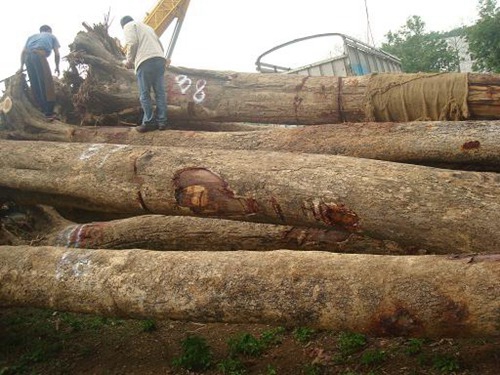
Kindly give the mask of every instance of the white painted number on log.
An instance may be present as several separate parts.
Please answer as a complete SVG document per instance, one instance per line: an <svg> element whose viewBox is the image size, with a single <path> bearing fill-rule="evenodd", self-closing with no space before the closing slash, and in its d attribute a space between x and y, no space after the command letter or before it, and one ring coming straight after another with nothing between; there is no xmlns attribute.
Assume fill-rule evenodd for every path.
<svg viewBox="0 0 500 375"><path fill-rule="evenodd" d="M205 100L206 94L204 91L207 81L202 79L196 82L195 87L195 91L192 97L194 102L198 104L202 103ZM185 95L189 90L192 86L192 80L188 76L184 75L178 75L175 79L177 83L182 94Z"/></svg>
<svg viewBox="0 0 500 375"><path fill-rule="evenodd" d="M192 81L185 75L180 75L176 77L176 81L179 87L182 94L185 95L187 91L188 91L192 84Z"/></svg>
<svg viewBox="0 0 500 375"><path fill-rule="evenodd" d="M204 80L198 80L196 83L196 90L193 96L193 100L198 104L204 101L206 95L204 91L204 89L206 85L206 81Z"/></svg>

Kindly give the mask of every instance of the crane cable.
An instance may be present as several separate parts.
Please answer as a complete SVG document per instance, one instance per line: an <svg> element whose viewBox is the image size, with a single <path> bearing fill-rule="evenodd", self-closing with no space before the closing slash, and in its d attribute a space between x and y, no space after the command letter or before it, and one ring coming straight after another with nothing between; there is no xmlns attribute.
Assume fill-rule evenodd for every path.
<svg viewBox="0 0 500 375"><path fill-rule="evenodd" d="M367 28L367 44L374 46L375 44L371 28L370 21L369 12L368 7L367 0L364 0L366 16Z"/></svg>

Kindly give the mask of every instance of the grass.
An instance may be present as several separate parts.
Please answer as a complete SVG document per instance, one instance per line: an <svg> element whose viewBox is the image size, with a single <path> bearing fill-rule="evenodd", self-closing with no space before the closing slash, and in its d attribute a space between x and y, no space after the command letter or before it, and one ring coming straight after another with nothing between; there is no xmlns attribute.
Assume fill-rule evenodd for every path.
<svg viewBox="0 0 500 375"><path fill-rule="evenodd" d="M447 354L436 354L432 360L432 367L442 373L451 373L460 369L460 366L458 360L455 356Z"/></svg>
<svg viewBox="0 0 500 375"><path fill-rule="evenodd" d="M191 371L205 371L213 365L213 356L210 348L205 339L200 336L194 335L192 336L188 336L182 343L182 354L173 360L173 365Z"/></svg>
<svg viewBox="0 0 500 375"><path fill-rule="evenodd" d="M372 350L368 350L363 353L360 359L361 364L372 367L373 366L377 366L381 364L385 361L387 356L385 351L383 351L378 349L374 349Z"/></svg>
<svg viewBox="0 0 500 375"><path fill-rule="evenodd" d="M155 321L151 319L146 319L141 322L142 331L145 332L152 332L157 330L157 326Z"/></svg>
<svg viewBox="0 0 500 375"><path fill-rule="evenodd" d="M498 367L498 351L499 339L470 339L464 347L464 341L452 340L435 340L415 338L403 339L385 339L369 338L362 334L354 332L315 331L309 328L300 327L293 329L278 327L256 330L239 332L230 325L223 325L224 331L218 333L203 325L199 333L199 326L186 337L182 323L158 322L151 319L135 320L122 320L82 314L58 313L52 311L32 309L19 309L7 314L6 310L0 310L0 375L42 374L49 373L59 374L72 373L90 359L98 369L96 373L113 373L114 367L107 367L105 356L100 357L102 351L120 358L125 358L123 353L136 352L137 358L149 360L134 343L136 338L144 345L152 345L145 353L155 352L158 373L188 371L199 373L234 375L267 375L284 374L284 366L293 365L293 373L309 375L320 375L328 373L359 375L390 373L404 367L407 374L427 374L431 375L452 374L497 374L493 368ZM474 363L474 355L480 349L481 361ZM128 361L129 370L134 371L135 362ZM165 347L158 350L158 344Z"/></svg>
<svg viewBox="0 0 500 375"><path fill-rule="evenodd" d="M299 327L293 330L293 335L294 339L300 343L304 344L310 341L311 339L314 335L316 331L313 329L306 327Z"/></svg>
<svg viewBox="0 0 500 375"><path fill-rule="evenodd" d="M405 351L407 355L413 356L418 354L422 352L424 343L423 339L412 338L408 340L406 349Z"/></svg>
<svg viewBox="0 0 500 375"><path fill-rule="evenodd" d="M234 337L231 337L228 341L229 352L232 356L240 354L257 357L262 354L266 347L266 344L249 333L242 333Z"/></svg>
<svg viewBox="0 0 500 375"><path fill-rule="evenodd" d="M346 357L362 349L366 345L367 341L365 336L359 333L349 332L341 332L338 338L337 342L337 346L342 356Z"/></svg>
<svg viewBox="0 0 500 375"><path fill-rule="evenodd" d="M236 358L229 357L224 359L217 364L217 368L222 374L227 375L242 375L246 374L246 370L244 365L240 360Z"/></svg>

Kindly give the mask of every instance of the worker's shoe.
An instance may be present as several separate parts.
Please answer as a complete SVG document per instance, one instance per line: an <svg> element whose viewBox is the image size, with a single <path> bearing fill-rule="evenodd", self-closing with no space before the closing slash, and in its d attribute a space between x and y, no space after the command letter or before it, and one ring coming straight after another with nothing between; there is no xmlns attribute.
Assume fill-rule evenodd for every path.
<svg viewBox="0 0 500 375"><path fill-rule="evenodd" d="M166 124L159 124L158 127L160 131L166 130L171 128L170 125Z"/></svg>
<svg viewBox="0 0 500 375"><path fill-rule="evenodd" d="M155 123L145 123L147 124L143 124L136 127L135 128L136 131L142 133L150 131L153 131L158 129L158 125Z"/></svg>

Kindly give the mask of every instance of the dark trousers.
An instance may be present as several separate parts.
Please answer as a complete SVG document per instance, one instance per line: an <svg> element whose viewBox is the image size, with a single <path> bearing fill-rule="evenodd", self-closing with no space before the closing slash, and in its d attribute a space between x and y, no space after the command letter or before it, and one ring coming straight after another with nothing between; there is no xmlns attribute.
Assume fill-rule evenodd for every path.
<svg viewBox="0 0 500 375"><path fill-rule="evenodd" d="M35 50L33 51L28 51L26 58L26 65L31 88L33 96L43 113L47 116L53 115L53 113L55 102L55 91L53 79L47 59L43 51Z"/></svg>

